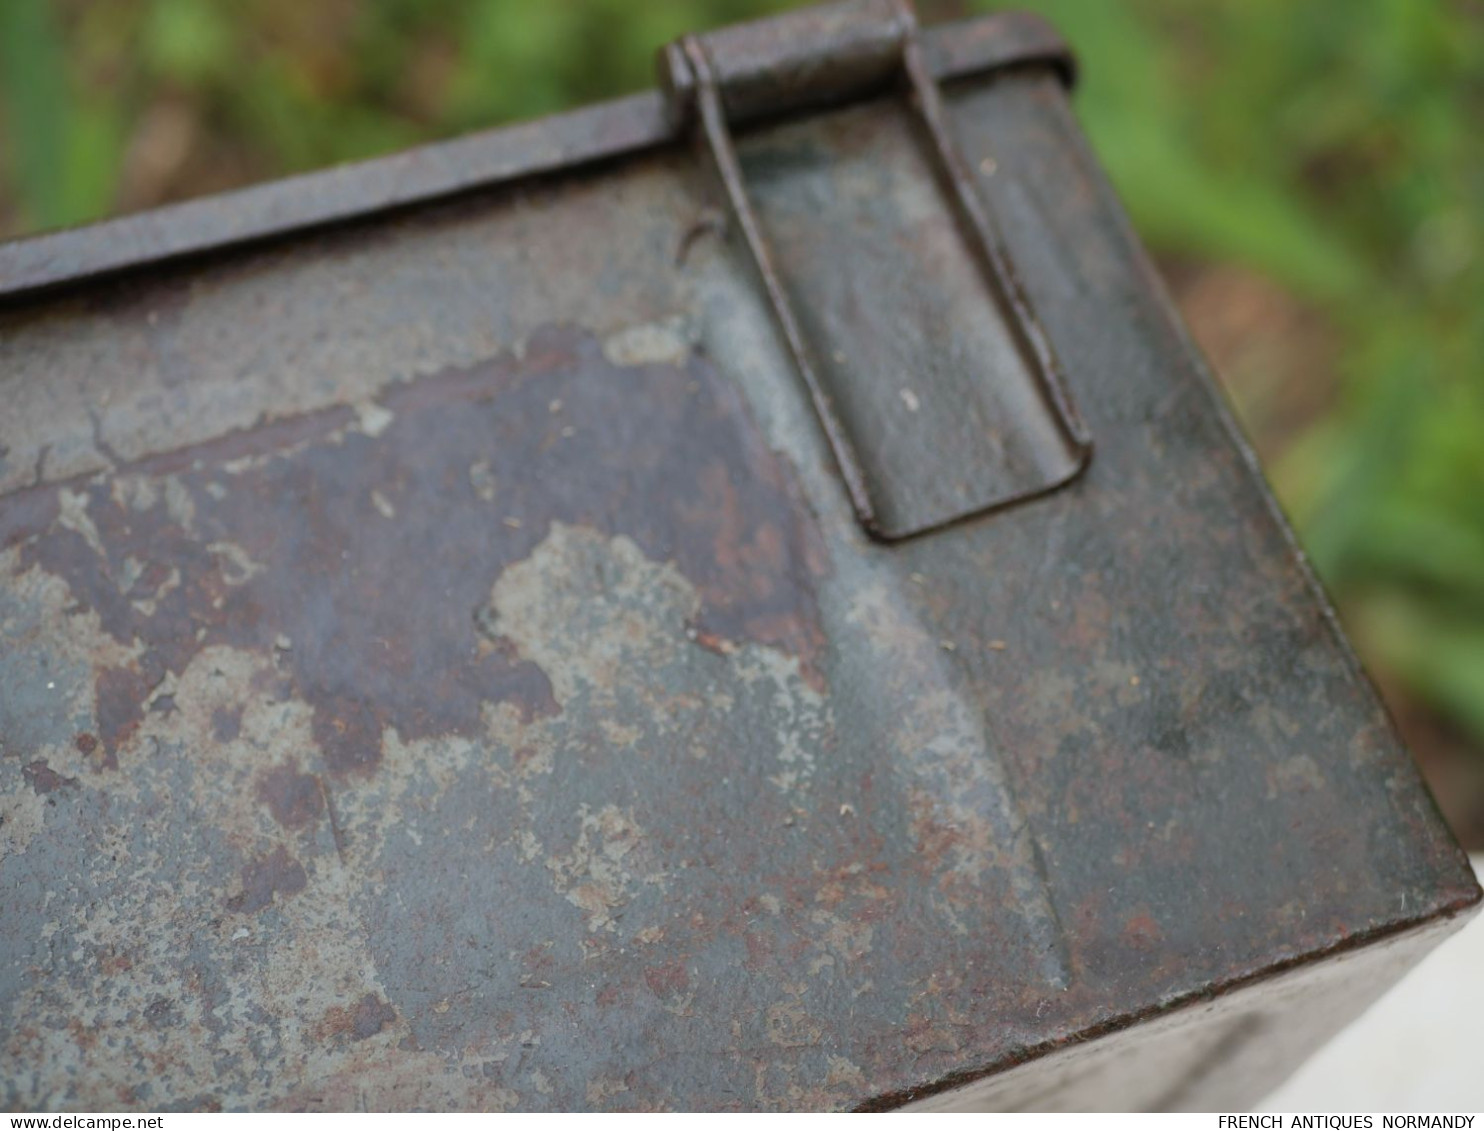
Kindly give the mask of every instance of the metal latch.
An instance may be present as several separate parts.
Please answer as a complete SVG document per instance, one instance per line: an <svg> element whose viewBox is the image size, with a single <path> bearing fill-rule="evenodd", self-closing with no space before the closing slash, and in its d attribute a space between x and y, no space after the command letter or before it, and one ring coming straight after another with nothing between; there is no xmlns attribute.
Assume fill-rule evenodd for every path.
<svg viewBox="0 0 1484 1131"><path fill-rule="evenodd" d="M661 52L661 78L677 114L699 122L783 338L808 391L862 527L877 539L897 540L1046 493L1077 477L1091 456L1091 441L1075 409L1054 350L1021 284L989 203L955 144L939 87L925 62L912 9L902 0L850 0L680 39ZM766 150L781 130L766 131L749 192L732 128L744 124L847 103L904 85L907 96L906 132L893 151L850 154L802 146L781 156ZM921 175L902 176L923 141L938 191L923 192ZM764 228L783 229L784 238L770 243Z"/></svg>

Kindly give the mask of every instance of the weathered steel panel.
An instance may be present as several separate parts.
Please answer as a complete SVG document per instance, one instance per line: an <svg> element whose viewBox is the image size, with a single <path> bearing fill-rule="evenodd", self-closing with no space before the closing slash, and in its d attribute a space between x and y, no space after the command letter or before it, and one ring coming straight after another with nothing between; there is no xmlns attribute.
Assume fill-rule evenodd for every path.
<svg viewBox="0 0 1484 1131"><path fill-rule="evenodd" d="M1040 63L950 85L947 105L1098 447L1085 476L1049 497L888 547L865 537L736 234L719 222L715 175L687 144L636 143L622 160L231 251L207 230L196 258L16 296L0 314L0 1091L7 1107L841 1108L891 1106L988 1076L978 1103L1189 1105L1264 1088L1478 901L1479 891L1349 651L1071 118L1056 70ZM776 217L819 195L818 167L791 181L787 156L869 150L898 186L923 175L886 102L867 102L748 134L744 159L774 169L758 196ZM107 228L64 238L82 277L110 264ZM589 111L583 137L622 136L638 102ZM1131 1073L1098 1068L1162 1040L1182 1053ZM41 279L24 243L0 253L0 277ZM1027 26L990 21L960 39L984 43Z"/></svg>

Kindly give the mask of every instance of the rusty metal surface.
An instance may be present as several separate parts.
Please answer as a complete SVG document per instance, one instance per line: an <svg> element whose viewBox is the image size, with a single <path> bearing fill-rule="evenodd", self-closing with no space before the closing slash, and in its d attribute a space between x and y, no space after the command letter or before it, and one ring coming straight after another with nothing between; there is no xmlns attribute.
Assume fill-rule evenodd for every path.
<svg viewBox="0 0 1484 1131"><path fill-rule="evenodd" d="M658 55L661 84L684 117L705 73L714 72L718 111L733 125L849 101L895 87L901 78L903 46L916 30L915 13L895 0L834 0L830 3L798 8L769 18L686 35Z"/></svg>
<svg viewBox="0 0 1484 1131"><path fill-rule="evenodd" d="M485 131L391 155L178 204L77 229L47 233L0 246L0 298L36 291L405 208L512 180L636 153L676 140L676 124L662 95L648 92L523 124ZM1029 12L1005 12L986 18L927 29L922 40L928 69L941 82L1003 67L1041 64L1054 68L1071 85L1076 65L1065 42L1044 20Z"/></svg>
<svg viewBox="0 0 1484 1131"><path fill-rule="evenodd" d="M1454 926L1446 922L1358 946L1281 971L1266 971L1254 984L1178 1010L1157 1012L1136 1026L1121 1026L1094 1039L1063 1043L1045 1055L958 1088L933 1094L904 1105L908 1111L1220 1111L1249 1109L1261 1090L1253 1082L1286 1077L1309 1050L1357 1018L1369 1003L1356 987L1390 986Z"/></svg>
<svg viewBox="0 0 1484 1131"><path fill-rule="evenodd" d="M915 536L966 518L1038 497L1069 482L1085 469L1093 447L1073 405L1059 361L1022 285L996 220L954 138L936 79L924 59L914 13L905 0L842 0L717 33L687 36L660 55L661 72L680 120L695 118L721 179L728 204L865 531L888 542ZM879 144L909 151L920 147L926 160L898 187L869 144L812 152L806 138L787 153L782 174L787 256L779 257L754 208L732 134L733 123L769 109L774 115L881 91L901 90L908 130ZM922 186L942 180L946 202L935 202Z"/></svg>
<svg viewBox="0 0 1484 1131"><path fill-rule="evenodd" d="M948 111L971 162L993 151L996 171L982 181L1100 449L1085 477L1047 499L889 548L864 537L738 239L715 227L715 178L684 145L648 149L620 163L34 298L0 310L0 1104L26 1108L840 1108L895 1105L1040 1059L1219 1017L1190 1047L1246 1065L1233 1088L1259 1090L1393 975L1384 961L1357 977L1350 961L1417 953L1477 903L1479 892L1336 627L1070 117L1060 81L1044 67L949 86ZM823 154L891 135L894 119L853 108L748 138L748 161L804 141ZM1198 1103L1156 1079L1125 1103ZM1036 1088L1010 1084L997 1102L1037 1105ZM919 155L883 143L880 160L916 169ZM110 263L109 252L73 243L78 264Z"/></svg>

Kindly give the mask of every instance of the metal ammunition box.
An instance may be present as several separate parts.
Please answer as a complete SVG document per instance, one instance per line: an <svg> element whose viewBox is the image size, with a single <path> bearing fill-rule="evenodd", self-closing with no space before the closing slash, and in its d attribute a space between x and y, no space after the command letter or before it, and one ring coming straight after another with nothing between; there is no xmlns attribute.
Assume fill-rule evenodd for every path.
<svg viewBox="0 0 1484 1131"><path fill-rule="evenodd" d="M688 38L662 54L662 90L389 157L0 248L0 1103L26 1109L1209 1107L1253 1101L1465 917L1481 894L1348 646L1069 111L1072 59L1045 23L1014 13L918 32L905 7L867 0Z"/></svg>

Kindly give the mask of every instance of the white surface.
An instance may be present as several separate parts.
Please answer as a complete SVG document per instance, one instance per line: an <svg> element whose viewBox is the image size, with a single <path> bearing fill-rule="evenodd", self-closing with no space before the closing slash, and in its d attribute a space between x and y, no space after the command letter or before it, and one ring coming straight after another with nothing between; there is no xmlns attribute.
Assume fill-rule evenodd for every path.
<svg viewBox="0 0 1484 1131"><path fill-rule="evenodd" d="M1459 933L1444 942L1384 997L1301 1068L1297 1074L1264 1102L1265 1110L1283 1112L1484 1112L1484 914L1478 915ZM1484 854L1471 858L1476 872L1484 875Z"/></svg>

